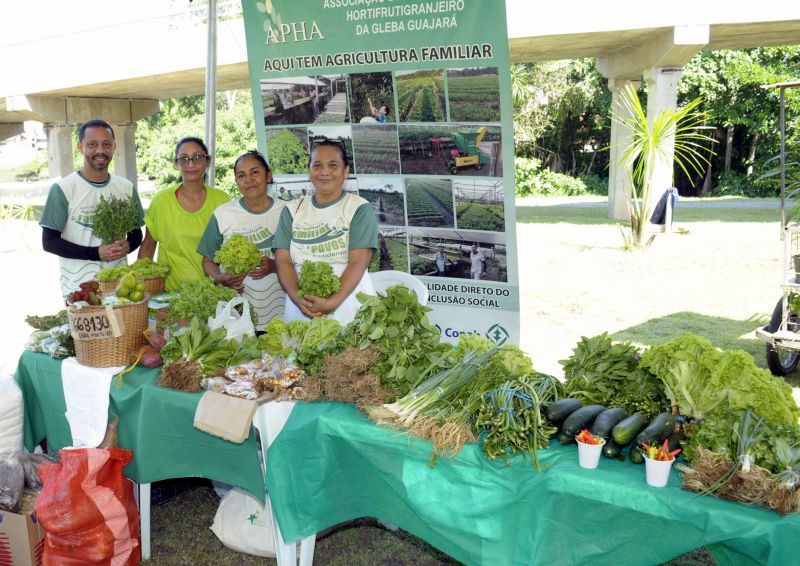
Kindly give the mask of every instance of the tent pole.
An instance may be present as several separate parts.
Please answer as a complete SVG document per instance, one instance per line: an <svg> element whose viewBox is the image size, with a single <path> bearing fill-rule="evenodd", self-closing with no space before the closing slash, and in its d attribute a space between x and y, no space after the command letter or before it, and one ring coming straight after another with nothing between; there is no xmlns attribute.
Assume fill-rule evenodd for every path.
<svg viewBox="0 0 800 566"><path fill-rule="evenodd" d="M208 0L208 29L205 92L205 139L210 155L209 167L207 173L207 182L209 186L215 186L215 152L216 120L216 93L217 71L217 0Z"/></svg>

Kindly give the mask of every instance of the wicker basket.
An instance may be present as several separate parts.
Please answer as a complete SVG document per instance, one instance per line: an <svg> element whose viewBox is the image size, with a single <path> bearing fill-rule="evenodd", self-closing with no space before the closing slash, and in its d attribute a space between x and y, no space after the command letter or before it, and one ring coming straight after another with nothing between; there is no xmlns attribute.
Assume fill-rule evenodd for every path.
<svg viewBox="0 0 800 566"><path fill-rule="evenodd" d="M142 301L117 305L85 306L81 308L69 305L68 312L72 335L74 339L76 357L79 363L92 367L124 366L130 363L144 343L144 331L148 325L148 303L149 297L145 296ZM115 337L97 337L111 334L115 326L120 335Z"/></svg>
<svg viewBox="0 0 800 566"><path fill-rule="evenodd" d="M141 278L145 285L145 292L153 294L165 291L165 277L160 276L158 277ZM114 294L119 283L119 279L115 280L99 281L100 290L103 296L108 296Z"/></svg>

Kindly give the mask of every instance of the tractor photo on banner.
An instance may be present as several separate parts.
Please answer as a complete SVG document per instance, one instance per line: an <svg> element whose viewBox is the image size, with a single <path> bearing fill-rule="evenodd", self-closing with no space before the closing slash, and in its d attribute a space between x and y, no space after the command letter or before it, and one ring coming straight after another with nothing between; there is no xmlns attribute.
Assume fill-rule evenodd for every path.
<svg viewBox="0 0 800 566"><path fill-rule="evenodd" d="M344 190L364 198L373 206L379 229L379 245L372 258L369 272L404 272L418 277L428 290L429 317L439 327L445 339L455 342L461 333L477 333L500 343L520 343L519 298L514 198L514 152L509 54L504 0L382 1L364 3L351 0L243 0L250 78L258 143L274 172L273 197L287 201L314 196L308 168L311 151L322 141L334 142L345 151L350 163Z"/></svg>

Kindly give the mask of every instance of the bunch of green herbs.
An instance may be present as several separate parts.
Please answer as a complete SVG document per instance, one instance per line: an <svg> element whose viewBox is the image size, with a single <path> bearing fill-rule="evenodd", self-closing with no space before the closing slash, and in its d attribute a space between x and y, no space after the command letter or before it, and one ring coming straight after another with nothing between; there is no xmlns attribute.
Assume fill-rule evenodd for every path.
<svg viewBox="0 0 800 566"><path fill-rule="evenodd" d="M371 345L376 346L385 357L372 368L372 372L379 376L383 385L397 397L402 397L433 375L454 365L455 361L454 350L449 344L440 342L440 332L430 321L427 315L431 308L419 304L416 294L404 285L392 285L376 296L360 293L356 296L362 304L353 321L342 329L337 340L336 351L342 351L349 346L365 348Z"/></svg>
<svg viewBox="0 0 800 566"><path fill-rule="evenodd" d="M481 396L481 402L476 412L475 426L481 431L485 433L482 437L482 446L487 458L494 460L500 458L510 465L509 458L521 456L529 458L534 468L538 471L542 469L538 456L538 449L549 448L549 440L557 429L549 424L542 413L542 406L548 401L541 398L540 394L544 379L522 376L504 382L497 388Z"/></svg>
<svg viewBox="0 0 800 566"><path fill-rule="evenodd" d="M113 196L105 197L100 195L100 201L96 208L93 220L92 233L104 243L111 243L125 238L129 232L139 227L137 209L132 198L117 198Z"/></svg>
<svg viewBox="0 0 800 566"><path fill-rule="evenodd" d="M177 296L170 301L169 308L170 316L176 319L190 320L197 318L204 321L215 315L218 301L229 301L237 295L235 290L215 283L212 279L207 277L185 284L180 288Z"/></svg>
<svg viewBox="0 0 800 566"><path fill-rule="evenodd" d="M160 352L166 366L181 359L197 362L200 366L204 375L209 375L221 368L242 364L261 357L261 351L258 347L257 339L253 336L243 336L240 340L230 340L226 338L226 329L222 327L212 330L197 318L193 318L189 327L185 331L172 335Z"/></svg>
<svg viewBox="0 0 800 566"><path fill-rule="evenodd" d="M138 278L166 277L170 271L170 267L166 265L162 265L146 257L138 259L131 265L121 265L102 269L97 274L95 278L100 281L114 281L119 279L130 272L134 272Z"/></svg>
<svg viewBox="0 0 800 566"><path fill-rule="evenodd" d="M582 337L569 358L560 361L564 368L566 395L580 399L585 404L599 404L609 407L621 407L631 414L639 412L650 418L664 411L669 406L662 382L639 363L642 353L635 345L625 342L615 342L605 333L591 338Z"/></svg>

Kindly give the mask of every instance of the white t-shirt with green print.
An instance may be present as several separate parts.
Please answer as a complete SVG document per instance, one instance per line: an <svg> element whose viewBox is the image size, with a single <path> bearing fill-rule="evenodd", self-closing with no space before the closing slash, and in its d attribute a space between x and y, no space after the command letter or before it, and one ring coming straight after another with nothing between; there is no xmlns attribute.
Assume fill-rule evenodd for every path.
<svg viewBox="0 0 800 566"><path fill-rule="evenodd" d="M137 226L143 226L144 212L136 189L129 179L110 174L108 180L102 183L94 183L87 180L77 171L64 177L51 186L48 195L39 225L61 232L62 238L73 243L89 247L100 246L103 242L93 234L93 229L95 212L101 198L132 199L137 209ZM61 289L64 296L79 288L79 283L93 278L101 269L127 263L125 257L109 262L74 259L61 257L60 261L61 271Z"/></svg>
<svg viewBox="0 0 800 566"><path fill-rule="evenodd" d="M325 205L317 205L312 197L305 197L287 204L282 214L275 240L275 249L288 249L298 272L304 261L326 262L331 264L336 275L340 276L346 267L350 250L368 248L378 250L378 234L377 221L373 207L366 200L351 193L344 193L341 197ZM355 297L358 292L375 293L366 271L358 286L331 316L344 324L350 321L360 305ZM285 320L289 321L304 317L291 300L287 300Z"/></svg>
<svg viewBox="0 0 800 566"><path fill-rule="evenodd" d="M256 245L263 257L273 258L274 238L285 202L273 199L271 206L264 211L256 212L248 209L241 198L224 204L216 208L201 239L197 250L201 255L212 259L223 243L234 234L241 234ZM279 282L276 274L272 273L261 279L254 279L249 276L244 278L242 296L247 298L258 317L256 328L261 331L273 317L282 317L284 312L285 294Z"/></svg>
<svg viewBox="0 0 800 566"><path fill-rule="evenodd" d="M275 240L275 248L288 249L295 265L300 266L305 261L322 261L333 264L347 264L349 251L353 249L369 248L377 249L377 221L373 208L366 200L351 193L344 193L338 199L325 205L317 205L314 198L306 197L286 205Z"/></svg>

